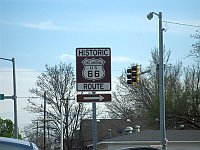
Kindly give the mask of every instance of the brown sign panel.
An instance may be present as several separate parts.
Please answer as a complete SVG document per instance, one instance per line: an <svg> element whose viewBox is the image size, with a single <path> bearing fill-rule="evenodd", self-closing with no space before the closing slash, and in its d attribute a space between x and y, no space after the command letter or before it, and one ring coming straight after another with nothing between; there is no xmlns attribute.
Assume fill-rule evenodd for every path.
<svg viewBox="0 0 200 150"><path fill-rule="evenodd" d="M111 94L80 94L82 95L77 95L77 102L111 102Z"/></svg>
<svg viewBox="0 0 200 150"><path fill-rule="evenodd" d="M111 49L109 48L77 48L76 51L76 87L77 91L110 91L111 89Z"/></svg>

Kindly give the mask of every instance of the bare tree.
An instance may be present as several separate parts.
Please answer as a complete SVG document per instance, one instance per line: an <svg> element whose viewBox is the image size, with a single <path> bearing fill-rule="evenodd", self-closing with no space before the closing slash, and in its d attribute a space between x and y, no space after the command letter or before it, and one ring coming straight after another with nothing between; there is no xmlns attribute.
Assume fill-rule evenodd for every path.
<svg viewBox="0 0 200 150"><path fill-rule="evenodd" d="M61 129L60 130L61 118L61 107L63 107L64 123L64 129L63 133L64 137L64 148L68 150L72 149L74 142L75 135L76 131L79 127L79 123L81 116L82 118L89 113L88 108L84 107L84 105L80 103L76 103L74 99L72 100L73 97L75 97L75 79L74 72L73 68L71 64L65 64L61 63L50 68L47 64L45 68L47 70L39 76L36 82L36 88L29 89L31 93L38 97L44 98L44 92L46 92L46 100L47 106L46 108L47 116L50 121L48 126L51 131L51 137L56 140L60 141ZM44 110L43 106L34 99L33 98L28 100L29 104L26 109L33 113L38 114L38 118L43 118L43 114Z"/></svg>
<svg viewBox="0 0 200 150"><path fill-rule="evenodd" d="M199 31L197 30L195 34L194 34L190 36L198 41L193 44L192 45L192 49L191 49L189 54L188 55L189 57L193 57L194 59L195 60L200 63L200 29Z"/></svg>

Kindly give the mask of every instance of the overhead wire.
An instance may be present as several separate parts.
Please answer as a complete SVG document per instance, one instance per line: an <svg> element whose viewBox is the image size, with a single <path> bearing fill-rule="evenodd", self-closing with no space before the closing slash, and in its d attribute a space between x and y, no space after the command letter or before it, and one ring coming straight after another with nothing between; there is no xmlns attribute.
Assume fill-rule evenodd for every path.
<svg viewBox="0 0 200 150"><path fill-rule="evenodd" d="M21 73L21 72L28 73L30 72L31 74L31 72L36 73L41 73L46 71L38 71L40 70L36 71L38 70L32 71L28 71L30 70L24 71L16 70L16 72ZM12 70L8 71L10 70L4 71L5 70L0 70L0 72L5 72L3 73L12 72ZM117 72L120 71L124 71L119 69L113 69L115 70L110 70L113 71Z"/></svg>
<svg viewBox="0 0 200 150"><path fill-rule="evenodd" d="M173 24L182 26L195 27L196 28L200 28L200 25L196 25L183 23L176 22L168 21L161 21L166 23Z"/></svg>

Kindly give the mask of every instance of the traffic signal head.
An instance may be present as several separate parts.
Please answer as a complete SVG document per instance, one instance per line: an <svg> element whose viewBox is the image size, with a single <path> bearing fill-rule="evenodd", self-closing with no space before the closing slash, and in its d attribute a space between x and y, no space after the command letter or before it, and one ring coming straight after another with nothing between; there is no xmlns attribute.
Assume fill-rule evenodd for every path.
<svg viewBox="0 0 200 150"><path fill-rule="evenodd" d="M140 76L139 69L139 65L135 65L137 66L132 66L131 68L127 69L127 84L133 84L139 82L139 74Z"/></svg>
<svg viewBox="0 0 200 150"><path fill-rule="evenodd" d="M0 100L4 100L4 94L0 94Z"/></svg>
<svg viewBox="0 0 200 150"><path fill-rule="evenodd" d="M139 73L139 68L140 70L139 65L135 65L137 66L132 66L132 70Z"/></svg>
<svg viewBox="0 0 200 150"><path fill-rule="evenodd" d="M132 67L131 69L127 69L127 73L132 73Z"/></svg>

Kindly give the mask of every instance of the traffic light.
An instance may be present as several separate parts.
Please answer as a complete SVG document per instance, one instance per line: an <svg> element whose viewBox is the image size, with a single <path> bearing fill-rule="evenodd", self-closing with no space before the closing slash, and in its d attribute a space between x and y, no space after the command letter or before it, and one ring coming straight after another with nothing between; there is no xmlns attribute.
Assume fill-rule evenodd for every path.
<svg viewBox="0 0 200 150"><path fill-rule="evenodd" d="M4 94L0 94L0 100L4 100Z"/></svg>
<svg viewBox="0 0 200 150"><path fill-rule="evenodd" d="M131 68L127 69L127 84L133 84L139 82L139 74L140 76L139 69L139 65L135 65L137 66L132 66Z"/></svg>

